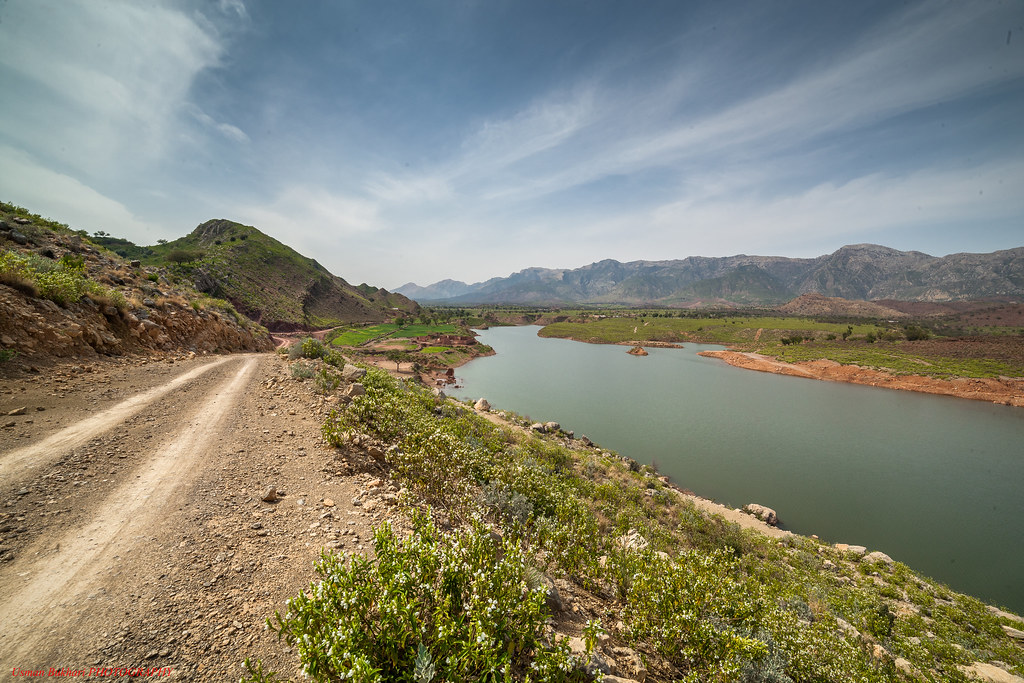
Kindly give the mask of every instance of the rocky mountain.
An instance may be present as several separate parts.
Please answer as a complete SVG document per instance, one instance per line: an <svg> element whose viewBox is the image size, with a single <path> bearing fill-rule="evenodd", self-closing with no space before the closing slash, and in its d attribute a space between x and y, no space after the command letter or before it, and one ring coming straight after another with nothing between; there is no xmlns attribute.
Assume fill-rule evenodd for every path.
<svg viewBox="0 0 1024 683"><path fill-rule="evenodd" d="M732 305L778 305L807 292L849 299L887 299L917 301L952 301L985 298L1024 298L1024 247L984 254L963 253L937 257L914 251L905 252L878 245L862 244L842 247L834 253L813 258L792 258L768 256L694 257L679 260L619 262L609 259L571 270L530 268L511 275L471 285L447 280L424 288L411 283L396 290L423 303L501 303L546 305L597 304L658 305L685 307Z"/></svg>
<svg viewBox="0 0 1024 683"><path fill-rule="evenodd" d="M212 352L269 350L273 345L265 329L239 314L229 303L202 295L189 285L176 281L168 269L142 266L136 261L129 261L91 241L82 231L75 231L10 204L0 203L0 361L34 364L50 357L93 357L101 355L147 354L153 352Z"/></svg>
<svg viewBox="0 0 1024 683"><path fill-rule="evenodd" d="M303 256L284 244L253 227L227 220L219 219L204 222L184 238L144 248L147 253L141 257L142 263L174 267L190 277L198 290L229 301L242 313L273 331L288 331L310 328L320 328L355 322L380 322L394 318L396 314L418 312L418 305L408 297L366 284L354 286L330 272L315 260Z"/></svg>

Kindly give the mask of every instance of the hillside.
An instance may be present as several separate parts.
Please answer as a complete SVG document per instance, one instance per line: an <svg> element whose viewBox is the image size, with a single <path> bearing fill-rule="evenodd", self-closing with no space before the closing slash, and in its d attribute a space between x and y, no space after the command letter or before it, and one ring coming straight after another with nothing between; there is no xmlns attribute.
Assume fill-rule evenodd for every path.
<svg viewBox="0 0 1024 683"><path fill-rule="evenodd" d="M253 227L222 219L204 222L188 235L173 241L144 248L148 255L139 256L144 263L171 266L190 279L198 290L229 301L242 313L273 331L285 331L329 327L352 322L383 322L403 313L416 313L419 305L404 296L365 284L354 286L330 272L315 260L303 256L284 244Z"/></svg>
<svg viewBox="0 0 1024 683"><path fill-rule="evenodd" d="M777 305L807 292L849 299L890 299L937 302L990 298L1024 298L1024 247L987 254L955 254L938 258L914 251L905 252L878 245L863 244L843 247L832 254L806 259L767 256L691 257L681 260L620 262L609 259L571 270L532 268L472 285L448 280L423 288L411 283L397 289L423 303L572 305L589 304L663 305L675 307Z"/></svg>
<svg viewBox="0 0 1024 683"><path fill-rule="evenodd" d="M80 232L7 203L0 203L0 357L5 361L17 359L11 366L32 365L51 357L87 357L191 351L196 353L269 349L272 344L265 330L237 313L228 302L206 296L186 284L177 283L166 268L139 267L96 244Z"/></svg>

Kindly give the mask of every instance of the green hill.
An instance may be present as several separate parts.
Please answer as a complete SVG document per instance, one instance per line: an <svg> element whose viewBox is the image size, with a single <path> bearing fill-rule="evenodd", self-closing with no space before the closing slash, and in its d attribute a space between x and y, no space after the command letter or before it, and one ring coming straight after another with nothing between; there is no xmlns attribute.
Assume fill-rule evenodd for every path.
<svg viewBox="0 0 1024 683"><path fill-rule="evenodd" d="M364 284L354 286L330 272L316 261L303 256L284 244L253 227L227 220L215 219L201 224L188 235L173 241L148 247L139 256L144 263L171 267L190 278L199 290L230 301L239 311L274 331L288 331L306 328L320 328L355 322L379 322L387 320L399 313L415 313L419 306L404 296Z"/></svg>

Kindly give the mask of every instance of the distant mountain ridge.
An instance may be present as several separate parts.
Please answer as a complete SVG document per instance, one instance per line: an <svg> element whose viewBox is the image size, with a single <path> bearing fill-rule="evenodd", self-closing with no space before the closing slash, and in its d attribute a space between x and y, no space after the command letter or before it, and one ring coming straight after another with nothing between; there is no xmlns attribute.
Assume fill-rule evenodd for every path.
<svg viewBox="0 0 1024 683"><path fill-rule="evenodd" d="M902 251L874 244L847 245L830 254L812 258L794 258L770 256L690 257L679 260L620 262L608 259L575 269L529 268L505 277L472 284L447 279L422 288L412 282L394 290L421 303L469 304L521 304L544 305L588 304L659 305L683 307L730 305L778 305L806 293L849 299L891 299L913 301L952 301L985 298L1024 297L1024 247L988 253L960 253L937 258L918 251Z"/></svg>

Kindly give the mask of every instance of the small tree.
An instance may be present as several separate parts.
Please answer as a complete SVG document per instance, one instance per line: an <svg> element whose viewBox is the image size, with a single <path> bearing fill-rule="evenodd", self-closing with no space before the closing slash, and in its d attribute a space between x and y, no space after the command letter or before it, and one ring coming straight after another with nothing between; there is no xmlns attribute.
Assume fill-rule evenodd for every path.
<svg viewBox="0 0 1024 683"><path fill-rule="evenodd" d="M923 340L928 339L930 336L929 330L917 325L910 325L905 328L905 335L908 341Z"/></svg>
<svg viewBox="0 0 1024 683"><path fill-rule="evenodd" d="M385 355L387 359L391 361L396 363L396 372L400 370L400 364L405 358L405 352L398 350L388 350Z"/></svg>

